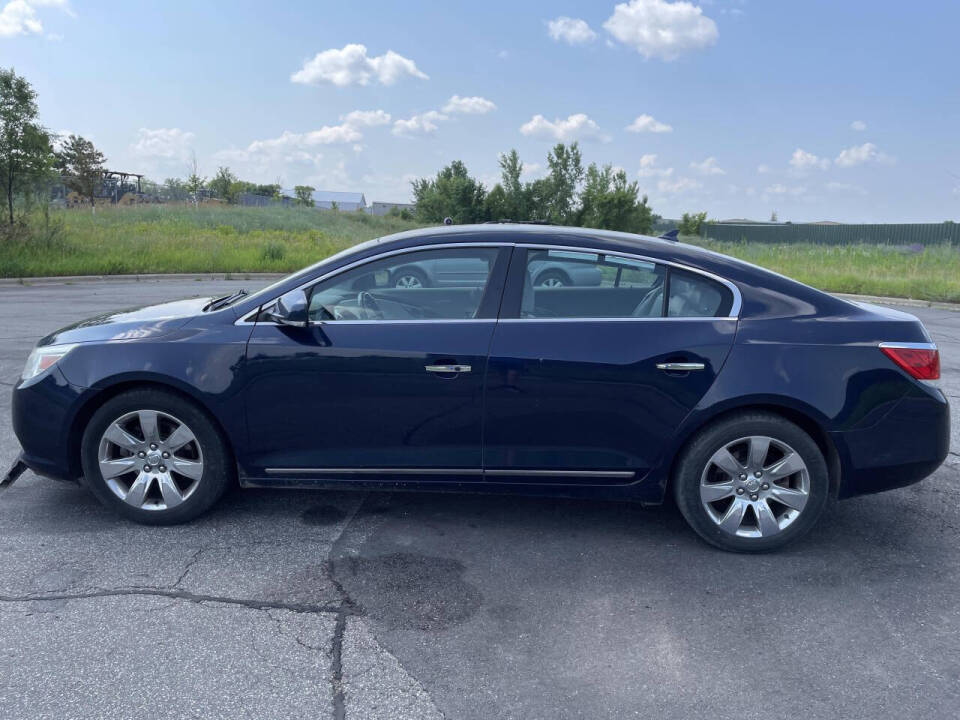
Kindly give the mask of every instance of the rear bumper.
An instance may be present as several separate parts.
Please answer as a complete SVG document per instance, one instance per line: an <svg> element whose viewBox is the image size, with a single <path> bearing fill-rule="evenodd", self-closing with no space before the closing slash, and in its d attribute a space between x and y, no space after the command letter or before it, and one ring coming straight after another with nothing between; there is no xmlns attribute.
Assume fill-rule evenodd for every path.
<svg viewBox="0 0 960 720"><path fill-rule="evenodd" d="M938 390L917 387L902 398L885 417L869 428L830 433L841 459L842 473L838 496L844 498L883 491L916 483L933 473L943 462L949 452L950 440L949 405L944 395Z"/></svg>

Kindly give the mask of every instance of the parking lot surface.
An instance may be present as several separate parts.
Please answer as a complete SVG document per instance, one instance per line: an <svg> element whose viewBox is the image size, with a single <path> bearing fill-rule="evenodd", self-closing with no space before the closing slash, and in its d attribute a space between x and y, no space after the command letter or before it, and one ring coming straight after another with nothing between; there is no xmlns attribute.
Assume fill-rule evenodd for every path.
<svg viewBox="0 0 960 720"><path fill-rule="evenodd" d="M0 496L0 718L344 717L349 718L957 718L960 711L960 425L954 421L951 454L943 467L918 486L832 504L809 538L773 556L723 554L698 541L673 508L651 509L601 502L430 494L237 490L198 522L171 528L145 528L115 518L81 488L26 475ZM19 452L9 418L9 393L34 342L55 328L107 310L266 283L164 280L0 287L0 459L4 471ZM920 317L941 349L944 388L955 408L960 400L960 312L899 307Z"/></svg>

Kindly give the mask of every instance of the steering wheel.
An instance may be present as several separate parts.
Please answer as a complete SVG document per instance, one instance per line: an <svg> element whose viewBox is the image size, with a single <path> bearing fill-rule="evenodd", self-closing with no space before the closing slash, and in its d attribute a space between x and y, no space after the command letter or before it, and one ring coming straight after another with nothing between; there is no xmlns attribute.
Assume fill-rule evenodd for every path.
<svg viewBox="0 0 960 720"><path fill-rule="evenodd" d="M369 315L371 319L384 319L383 312L374 296L370 293L366 291L362 291L358 293L357 300L359 307L363 310L365 315Z"/></svg>

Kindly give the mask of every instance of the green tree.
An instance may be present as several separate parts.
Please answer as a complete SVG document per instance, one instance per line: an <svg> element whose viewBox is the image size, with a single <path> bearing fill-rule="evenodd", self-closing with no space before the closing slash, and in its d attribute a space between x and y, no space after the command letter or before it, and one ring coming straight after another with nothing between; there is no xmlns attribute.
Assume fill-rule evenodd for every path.
<svg viewBox="0 0 960 720"><path fill-rule="evenodd" d="M214 178L209 182L207 186L215 196L231 204L236 203L236 197L233 193L234 186L237 182L238 178L230 171L229 167L220 166Z"/></svg>
<svg viewBox="0 0 960 720"><path fill-rule="evenodd" d="M199 164L195 152L191 156L191 161L188 167L188 175L184 183L186 189L196 207L200 200L200 194L206 184L207 179L200 176Z"/></svg>
<svg viewBox="0 0 960 720"><path fill-rule="evenodd" d="M464 163L458 160L440 170L434 179L422 178L413 181L412 185L417 209L417 218L426 223L440 223L448 216L457 224L480 222L487 219L485 202L486 192L481 182L471 177Z"/></svg>
<svg viewBox="0 0 960 720"><path fill-rule="evenodd" d="M558 143L548 154L547 161L549 168L549 176L533 184L541 183L541 188L536 194L539 198L540 205L538 217L555 224L566 225L576 224L577 218L577 198L579 187L584 177L581 153L577 142L568 147L562 143Z"/></svg>
<svg viewBox="0 0 960 720"><path fill-rule="evenodd" d="M511 219L530 220L530 194L529 187L520 181L524 166L516 149L511 149L510 153L502 154L499 158L499 164L501 169L502 187L504 194L504 207L505 217Z"/></svg>
<svg viewBox="0 0 960 720"><path fill-rule="evenodd" d="M700 236L702 225L706 221L707 211L696 213L684 213L678 227L679 235Z"/></svg>
<svg viewBox="0 0 960 720"><path fill-rule="evenodd" d="M577 222L579 226L607 229L644 234L649 234L653 227L654 218L646 196L638 200L638 182L628 183L626 172L621 169L614 171L611 165L606 165L600 168L593 162L587 169L583 188L580 197L580 209Z"/></svg>
<svg viewBox="0 0 960 720"><path fill-rule="evenodd" d="M36 102L36 93L28 81L15 73L13 69L7 70L0 69L0 184L6 197L9 224L14 225L14 199L17 194L26 190L40 177L48 175L54 161L49 134L37 121L38 110Z"/></svg>
<svg viewBox="0 0 960 720"><path fill-rule="evenodd" d="M298 206L299 205L310 207L314 207L314 202L312 195L315 190L314 187L306 185L297 185L294 189L297 199Z"/></svg>
<svg viewBox="0 0 960 720"><path fill-rule="evenodd" d="M96 190L102 186L105 159L103 154L95 148L92 142L80 136L70 135L57 154L57 167L61 172L65 184L72 190L78 193L81 197L89 199L91 207L95 212L95 198Z"/></svg>

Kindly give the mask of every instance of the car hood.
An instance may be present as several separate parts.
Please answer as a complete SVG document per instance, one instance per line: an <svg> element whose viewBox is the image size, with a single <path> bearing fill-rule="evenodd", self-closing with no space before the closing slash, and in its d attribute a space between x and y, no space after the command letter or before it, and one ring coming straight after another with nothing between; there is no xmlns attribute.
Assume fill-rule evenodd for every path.
<svg viewBox="0 0 960 720"><path fill-rule="evenodd" d="M121 340L145 339L159 337L175 330L186 324L189 320L202 312L203 307L211 301L211 297L198 297L106 313L65 327L41 339L38 345L46 345Z"/></svg>

